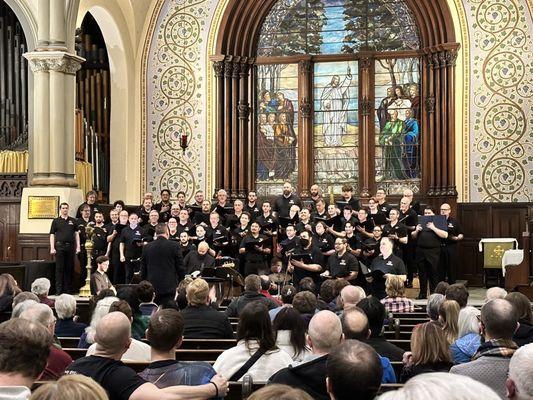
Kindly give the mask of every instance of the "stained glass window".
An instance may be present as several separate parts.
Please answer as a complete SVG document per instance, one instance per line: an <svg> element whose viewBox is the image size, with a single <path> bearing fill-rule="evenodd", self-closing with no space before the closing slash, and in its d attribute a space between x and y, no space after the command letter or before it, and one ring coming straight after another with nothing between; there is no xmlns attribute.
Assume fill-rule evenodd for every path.
<svg viewBox="0 0 533 400"><path fill-rule="evenodd" d="M258 49L258 56L284 56L300 54L348 54L360 51L393 51L418 49L420 45L416 25L410 12L402 0L281 0L276 3L263 24Z"/></svg>
<svg viewBox="0 0 533 400"><path fill-rule="evenodd" d="M257 91L258 95L257 114L256 157L256 189L258 196L280 194L284 182L288 181L297 187L298 165L298 73L298 64L273 64L271 65L262 65L258 67Z"/></svg>
<svg viewBox="0 0 533 400"><path fill-rule="evenodd" d="M357 191L358 170L358 61L344 61L342 62L316 63L314 67L314 83L313 87L314 107L314 182L326 190L332 185L335 193L340 192L342 185L347 184L352 185Z"/></svg>
<svg viewBox="0 0 533 400"><path fill-rule="evenodd" d="M375 120L376 146L375 161L376 181L379 187L385 189L388 194L400 194L404 188L408 187L417 193L420 189L420 104L419 90L420 78L418 57L397 59L376 60L375 65L375 82L376 116Z"/></svg>

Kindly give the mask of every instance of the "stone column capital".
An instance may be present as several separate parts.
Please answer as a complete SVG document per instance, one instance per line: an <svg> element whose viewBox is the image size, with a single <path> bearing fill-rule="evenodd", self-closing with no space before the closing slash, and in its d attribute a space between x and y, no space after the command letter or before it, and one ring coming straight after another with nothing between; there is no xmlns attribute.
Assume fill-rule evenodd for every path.
<svg viewBox="0 0 533 400"><path fill-rule="evenodd" d="M29 52L24 54L24 57L28 60L30 68L34 72L52 71L66 73L64 74L75 75L77 71L81 68L81 65L86 59L70 53L59 51L39 51L37 52Z"/></svg>

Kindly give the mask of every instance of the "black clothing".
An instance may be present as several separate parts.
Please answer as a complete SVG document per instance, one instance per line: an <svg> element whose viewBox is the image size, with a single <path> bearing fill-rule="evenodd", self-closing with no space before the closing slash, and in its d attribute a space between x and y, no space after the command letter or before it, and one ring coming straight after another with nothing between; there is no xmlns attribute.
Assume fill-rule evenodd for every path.
<svg viewBox="0 0 533 400"><path fill-rule="evenodd" d="M219 203L212 204L211 209L211 211L214 211L218 213L220 218L219 222L223 225L225 224L226 220L229 215L234 213L233 205L228 201L226 201L226 202L223 206Z"/></svg>
<svg viewBox="0 0 533 400"><path fill-rule="evenodd" d="M355 256L346 251L342 256L335 254L329 257L328 262L328 266L327 268L330 272L330 276L333 278L339 278L346 277L352 272L359 272L359 262Z"/></svg>
<svg viewBox="0 0 533 400"><path fill-rule="evenodd" d="M292 366L287 367L280 370L269 379L269 383L282 384L301 389L308 393L313 399L324 400L329 400L329 396L326 387L326 366L328 355L324 355L313 360Z"/></svg>
<svg viewBox="0 0 533 400"><path fill-rule="evenodd" d="M523 322L525 321L520 321L520 326L516 331L513 337L513 341L520 347L533 342L533 325L529 323Z"/></svg>
<svg viewBox="0 0 533 400"><path fill-rule="evenodd" d="M185 258L189 252L193 250L197 250L197 247L190 241L185 245L184 246L181 242L177 242L179 243L183 258L185 259Z"/></svg>
<svg viewBox="0 0 533 400"><path fill-rule="evenodd" d="M280 253L282 260L283 266L286 267L288 263L289 257L290 255L299 244L299 236L295 236L291 239L287 238L280 242L281 249Z"/></svg>
<svg viewBox="0 0 533 400"><path fill-rule="evenodd" d="M90 208L90 220L94 220L94 217L95 213L101 211L96 203L91 205L90 206L86 201L79 206L77 211L76 214L76 218L81 218L83 208L87 205L89 205Z"/></svg>
<svg viewBox="0 0 533 400"><path fill-rule="evenodd" d="M216 373L210 364L206 362L182 362L175 360L161 360L150 363L146 369L139 374L143 378L150 382L154 383L159 388L165 388L171 386L181 385L194 386L207 384Z"/></svg>
<svg viewBox="0 0 533 400"><path fill-rule="evenodd" d="M124 229L126 225L116 224L110 223L105 226L109 236L111 235L116 231L117 233L111 243L110 256L110 262L108 271L108 275L110 279L113 283L123 283L125 280L125 268L124 264L120 260L120 253L119 249L120 241L120 234L123 228Z"/></svg>
<svg viewBox="0 0 533 400"><path fill-rule="evenodd" d="M390 209L391 211L392 207L386 202L385 201L382 205L378 204L378 210L386 215L387 218L389 218Z"/></svg>
<svg viewBox="0 0 533 400"><path fill-rule="evenodd" d="M383 232L382 237L387 237L390 235L395 235L399 238L402 238L408 236L408 232L406 227L402 222L397 222L393 227L390 222L383 227ZM403 244L400 243L398 239L391 239L393 242L394 248L393 246L393 251L395 255L401 258L403 254Z"/></svg>
<svg viewBox="0 0 533 400"><path fill-rule="evenodd" d="M203 256L199 254L197 250L192 250L186 256L183 261L184 268L187 274L190 274L196 271L202 271L205 267L214 268L215 266L215 258L208 253L204 254Z"/></svg>
<svg viewBox="0 0 533 400"><path fill-rule="evenodd" d="M139 218L139 225L142 226L143 226L149 223L149 215L153 208L147 211L145 208L141 206L141 207L138 208L137 212L136 212Z"/></svg>
<svg viewBox="0 0 533 400"><path fill-rule="evenodd" d="M448 372L454 364L450 363L440 362L435 364L424 364L414 365L408 368L404 367L401 373L400 378L398 382L405 383L414 376L425 373L438 372Z"/></svg>
<svg viewBox="0 0 533 400"><path fill-rule="evenodd" d="M296 205L302 208L302 204L300 198L294 194L290 193L292 194L287 197L283 195L278 196L275 201L272 208L273 211L278 213L278 217L288 217L290 209L292 205Z"/></svg>
<svg viewBox="0 0 533 400"><path fill-rule="evenodd" d="M447 221L448 225L447 226L448 238L443 240L439 263L439 281L446 281L450 284L454 284L456 280L458 260L458 242L450 239L452 238L464 233L458 221L455 218L451 217Z"/></svg>
<svg viewBox="0 0 533 400"><path fill-rule="evenodd" d="M415 258L415 263L418 269L419 273L420 288L419 297L424 298L427 296L427 289L428 281L429 279L430 293L433 293L438 283L438 266L441 250L441 245L442 241L437 234L427 228L423 227L422 231L418 232L418 237Z"/></svg>
<svg viewBox="0 0 533 400"><path fill-rule="evenodd" d="M184 225L182 225L178 220L177 229L177 235L178 239L179 237L182 232L187 232L188 235L194 237L196 234L195 230L195 226L192 222L188 222Z"/></svg>
<svg viewBox="0 0 533 400"><path fill-rule="evenodd" d="M373 336L368 339L365 342L373 348L380 356L389 358L390 362L397 361L402 361L403 355L405 351L397 346L389 342L384 338L380 336L376 337Z"/></svg>
<svg viewBox="0 0 533 400"><path fill-rule="evenodd" d="M364 231L368 233L372 233L374 226L374 224L372 220L367 218L366 220L362 222L358 219L355 219L353 223L352 224L354 228L354 233L358 233L361 234L357 228L357 227L361 227ZM363 235L362 235L364 237L368 237Z"/></svg>
<svg viewBox="0 0 533 400"><path fill-rule="evenodd" d="M142 228L138 225L133 229L129 226L127 226L122 230L120 238L120 243L124 243L125 269L125 279L124 283L128 284L132 281L136 267L138 267L138 262L136 260L140 258L142 254L142 241L143 235Z"/></svg>
<svg viewBox="0 0 533 400"><path fill-rule="evenodd" d="M178 243L169 240L164 237L159 236L156 240L146 245L143 250L141 261L141 279L150 281L154 288L155 294L159 296L173 293L174 295L179 281L183 279L185 275L180 247Z"/></svg>
<svg viewBox="0 0 533 400"><path fill-rule="evenodd" d="M408 241L407 245L404 245L403 250L402 258L407 269L407 278L408 282L412 283L413 278L413 274L417 271L417 266L415 262L416 240L410 235L416 228L418 221L418 217L417 213L413 208L409 208L406 213L400 211L399 222L403 223L406 227L408 232Z"/></svg>
<svg viewBox="0 0 533 400"><path fill-rule="evenodd" d="M240 215L238 216L235 213L227 215L225 223L225 227L230 231L232 231L236 229L240 224Z"/></svg>
<svg viewBox="0 0 533 400"><path fill-rule="evenodd" d="M75 337L79 338L84 332L87 325L82 323L75 322L72 317L67 319L57 319L55 327L55 335L59 337Z"/></svg>
<svg viewBox="0 0 533 400"><path fill-rule="evenodd" d="M199 225L203 223L204 223L207 225L209 225L210 213L205 213L200 211L195 213L193 218L192 219L194 225Z"/></svg>
<svg viewBox="0 0 533 400"><path fill-rule="evenodd" d="M385 284L385 274L404 275L406 274L406 269L402 259L392 254L387 258L384 258L381 254L373 260L370 269L372 272L373 281L371 285L371 294L379 299L382 299L386 297Z"/></svg>
<svg viewBox="0 0 533 400"><path fill-rule="evenodd" d="M164 204L163 202L158 202L160 203L156 203L153 207L154 210L158 211L159 215L159 221L162 222L167 222L170 217L170 211L173 203L169 202ZM168 206L167 210L162 212L162 210L161 212L163 204Z"/></svg>
<svg viewBox="0 0 533 400"><path fill-rule="evenodd" d="M261 207L256 202L253 206L248 203L246 203L243 209L244 211L248 212L251 216L251 222L256 221L256 220L262 213Z"/></svg>
<svg viewBox="0 0 533 400"><path fill-rule="evenodd" d="M316 211L312 213L311 214L311 218L313 221L315 223L319 221L326 221L329 217L326 210L321 214Z"/></svg>
<svg viewBox="0 0 533 400"><path fill-rule="evenodd" d="M183 336L187 339L233 339L234 337L232 327L227 316L211 307L206 305L194 306L189 305L181 311L184 321L184 329Z"/></svg>
<svg viewBox="0 0 533 400"><path fill-rule="evenodd" d="M72 292L72 282L74 267L74 262L76 239L75 234L79 229L76 219L69 217L65 218L59 217L53 220L51 225L50 234L54 234L55 246L56 253L55 258L56 263L55 274L55 293L58 295L62 293L68 293Z"/></svg>
<svg viewBox="0 0 533 400"><path fill-rule="evenodd" d="M256 301L261 301L266 305L269 310L278 307L278 304L273 300L264 296L265 295L255 292L246 291L239 297L233 299L226 309L225 314L229 317L236 317L240 315L245 306L251 302Z"/></svg>
<svg viewBox="0 0 533 400"><path fill-rule="evenodd" d="M310 218L308 222L299 221L295 226L295 230L296 229L298 235L307 230L312 236L314 229L314 225L311 219ZM312 228L309 230L306 229L306 225L308 225Z"/></svg>
<svg viewBox="0 0 533 400"><path fill-rule="evenodd" d="M310 255L311 260L305 264L318 264L324 269L325 266L324 261L324 257L321 250L317 246L312 243L310 249L305 249L299 246L295 250L295 254L302 254L306 253ZM312 277L313 281L318 282L319 276L321 272L312 272L298 267L294 267L293 275L292 278L294 286L298 286L299 282L306 277Z"/></svg>
<svg viewBox="0 0 533 400"><path fill-rule="evenodd" d="M266 236L260 235L256 238L250 234L243 238L238 249L244 248L246 250L244 254L244 271L245 275L264 273L264 271L267 267L265 253L257 249L256 247L269 248L268 243L269 242Z"/></svg>
<svg viewBox="0 0 533 400"><path fill-rule="evenodd" d="M55 241L64 244L75 244L75 232L79 230L77 220L71 217L63 218L59 217L54 219L53 220L51 225L50 234L55 234Z"/></svg>
<svg viewBox="0 0 533 400"><path fill-rule="evenodd" d="M87 253L85 248L85 244L87 239L86 228L89 224L94 225L94 223L90 220L85 220L82 218L77 218L76 222L78 226L80 239L80 253L78 253L78 258L80 265L80 286L83 286L87 277Z"/></svg>
<svg viewBox="0 0 533 400"><path fill-rule="evenodd" d="M229 247L229 233L223 225L219 224L215 228L210 225L206 228L207 241L211 248L215 251L217 255L228 255Z"/></svg>
<svg viewBox="0 0 533 400"><path fill-rule="evenodd" d="M108 358L96 356L88 356L76 360L66 368L65 374L80 374L92 378L104 388L109 396L109 400L128 400L134 391L147 382L137 375L135 371L121 362Z"/></svg>
<svg viewBox="0 0 533 400"><path fill-rule="evenodd" d="M0 297L0 312L9 311L9 313L12 309L12 305L13 295L11 294L4 294L4 295Z"/></svg>
<svg viewBox="0 0 533 400"><path fill-rule="evenodd" d="M347 200L344 198L338 201L336 201L336 205L342 210L346 205L351 206L352 210L356 212L360 210L360 201L352 196Z"/></svg>
<svg viewBox="0 0 533 400"><path fill-rule="evenodd" d="M93 266L96 265L95 261L98 256L105 255L107 251L107 247L108 245L107 241L107 237L110 232L108 232L106 226L99 227L95 226L93 232L92 238L93 244L92 256L93 260Z"/></svg>

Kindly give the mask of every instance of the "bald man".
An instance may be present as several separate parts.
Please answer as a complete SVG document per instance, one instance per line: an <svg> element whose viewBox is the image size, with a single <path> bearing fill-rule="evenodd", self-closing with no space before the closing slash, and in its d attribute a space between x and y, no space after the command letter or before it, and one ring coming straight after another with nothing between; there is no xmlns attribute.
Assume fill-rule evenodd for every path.
<svg viewBox="0 0 533 400"><path fill-rule="evenodd" d="M356 306L359 301L366 297L365 291L361 287L349 285L343 288L340 293L340 299L342 303L342 307L344 311L345 311Z"/></svg>
<svg viewBox="0 0 533 400"><path fill-rule="evenodd" d="M80 358L68 367L66 374L79 374L87 376L95 380L107 391L110 400L151 400L208 398L221 396L227 392L227 380L217 375L212 378L211 383L197 386L173 386L162 389L158 389L155 385L144 380L134 370L119 361L131 343L130 328L130 323L127 317L121 312L111 312L102 318L96 328L95 340L97 344L95 354L91 356Z"/></svg>
<svg viewBox="0 0 533 400"><path fill-rule="evenodd" d="M447 226L448 236L444 241L444 245L441 250L439 265L439 281L446 281L450 284L454 284L456 280L458 260L458 242L462 241L464 237L463 231L458 221L451 216L451 205L445 203L440 206L440 214L445 216L447 221Z"/></svg>
<svg viewBox="0 0 533 400"><path fill-rule="evenodd" d="M219 214L220 218L220 223L225 226L226 218L227 216L234 213L233 205L228 201L228 195L225 189L219 189L217 192L217 200L211 207L211 211L215 211Z"/></svg>
<svg viewBox="0 0 533 400"><path fill-rule="evenodd" d="M326 365L329 352L344 340L340 319L333 312L327 311L321 311L314 315L309 324L307 338L307 342L313 353L307 356L302 363L292 364L290 366L279 371L269 379L269 383L285 384L302 389L312 396L315 399L329 399L326 388L325 380L326 374Z"/></svg>
<svg viewBox="0 0 533 400"><path fill-rule="evenodd" d="M293 188L290 182L285 182L283 186L283 193L277 197L274 203L272 210L278 214L275 214L279 217L288 217L290 208L294 205L296 205L301 208L302 204L300 199L297 195L293 193Z"/></svg>
<svg viewBox="0 0 533 400"><path fill-rule="evenodd" d="M198 244L198 248L190 251L185 257L183 262L185 270L187 274L191 274L197 271L201 271L205 268L214 268L215 264L215 259L209 252L209 245L204 240Z"/></svg>

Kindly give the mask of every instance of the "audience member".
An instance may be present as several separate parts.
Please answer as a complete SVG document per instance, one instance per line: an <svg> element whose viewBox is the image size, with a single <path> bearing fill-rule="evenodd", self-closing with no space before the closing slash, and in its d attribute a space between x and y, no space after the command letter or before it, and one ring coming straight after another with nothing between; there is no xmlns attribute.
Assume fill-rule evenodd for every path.
<svg viewBox="0 0 533 400"><path fill-rule="evenodd" d="M292 307L292 303L295 295L296 295L296 288L292 285L285 285L281 290L281 299L282 305L274 309L269 310L269 314L272 321L273 321L278 313L283 309L288 307Z"/></svg>
<svg viewBox="0 0 533 400"><path fill-rule="evenodd" d="M314 315L309 324L309 328L307 336L307 341L312 353L305 358L302 363L293 363L286 368L282 369L270 378L269 382L283 384L299 388L305 391L315 399L329 399L326 387L326 365L329 353L344 340L341 323L338 317L331 311L323 310Z"/></svg>
<svg viewBox="0 0 533 400"><path fill-rule="evenodd" d="M46 278L38 278L32 283L31 288L32 293L38 297L40 302L47 305L52 308L54 308L54 300L48 298L49 291L51 286L50 281Z"/></svg>
<svg viewBox="0 0 533 400"><path fill-rule="evenodd" d="M446 294L446 290L448 289L450 285L449 283L444 281L440 281L437 285L434 292L436 294L440 294L444 296Z"/></svg>
<svg viewBox="0 0 533 400"><path fill-rule="evenodd" d="M17 305L27 300L32 300L36 302L40 302L38 296L37 296L31 292L24 291L19 293L13 298L12 309L13 307L13 311Z"/></svg>
<svg viewBox="0 0 533 400"><path fill-rule="evenodd" d="M523 294L518 292L513 292L506 295L505 299L509 301L512 305L519 323L520 324L513 337L513 340L519 347L533 342L533 315L531 307L531 303L527 297Z"/></svg>
<svg viewBox="0 0 533 400"><path fill-rule="evenodd" d="M96 257L96 261L97 269L92 275L91 273L90 282L91 294L95 295L99 294L102 290L109 289L114 289L113 285L110 280L107 274L109 267L110 261L109 257L104 255Z"/></svg>
<svg viewBox="0 0 533 400"><path fill-rule="evenodd" d="M447 300L455 300L459 304L460 308L466 307L468 301L469 293L467 289L464 285L460 283L456 283L449 286L446 290L445 296Z"/></svg>
<svg viewBox="0 0 533 400"><path fill-rule="evenodd" d="M361 300L357 305L367 316L371 333L369 338L364 341L373 348L379 354L393 361L402 361L404 350L386 340L383 335L384 327L384 321L386 316L386 312L383 304L377 298L369 297Z"/></svg>
<svg viewBox="0 0 533 400"><path fill-rule="evenodd" d="M144 379L155 384L159 388L163 388L175 385L184 385L193 386L207 384L212 380L216 373L212 366L205 362L180 362L176 360L176 348L179 348L182 343L184 326L184 322L182 317L178 311L169 309L156 312L150 319L147 331L147 338L149 341L152 349L151 364L139 375ZM217 383L213 383L217 388L218 394L222 395L224 391L223 387L227 386L227 381L223 379L222 387L218 387Z"/></svg>
<svg viewBox="0 0 533 400"><path fill-rule="evenodd" d="M32 394L29 400L57 400L61 399L76 400L109 400L106 391L96 382L92 379L81 375L65 375L53 382L47 382L36 389Z"/></svg>
<svg viewBox="0 0 533 400"><path fill-rule="evenodd" d="M72 358L65 352L55 345L53 343L50 347L50 351L45 369L40 377L43 380L56 380L62 375L66 367L72 363ZM39 323L43 325L48 331L51 338L53 338L56 320L50 307L45 304L38 304L31 304L28 308L21 313L20 318Z"/></svg>
<svg viewBox="0 0 533 400"><path fill-rule="evenodd" d="M506 382L507 398L515 400L529 400L533 399L533 344L528 344L519 348L513 355L510 361L508 378Z"/></svg>
<svg viewBox="0 0 533 400"><path fill-rule="evenodd" d="M121 360L131 362L150 362L150 346L144 342L132 338L128 349L122 356ZM132 322L133 318L131 309L128 303L123 300L113 302L109 309L109 313L114 312L121 312ZM97 342L89 347L86 354L88 356L95 354L97 350Z"/></svg>
<svg viewBox="0 0 533 400"><path fill-rule="evenodd" d="M201 278L197 278L187 286L186 295L188 302L188 306L182 310L181 314L184 320L184 337L194 339L230 339L234 338L232 327L227 316L210 306L211 301L209 295L209 286L207 282Z"/></svg>
<svg viewBox="0 0 533 400"><path fill-rule="evenodd" d="M440 372L433 372L419 375L409 380L404 386L397 390L387 392L380 396L378 400L416 400L420 399L443 400L497 400L501 398L491 389L485 385L472 379L467 377Z"/></svg>
<svg viewBox="0 0 533 400"><path fill-rule="evenodd" d="M306 345L306 340L305 335L306 329L305 324L299 312L290 306L281 310L276 316L273 322L273 328L276 335L276 343L277 347L283 350L292 357L293 361L302 361L311 350Z"/></svg>
<svg viewBox="0 0 533 400"><path fill-rule="evenodd" d="M335 279L330 279L325 281L321 284L320 289L319 296L317 300L317 310L326 310L335 311L336 308L335 299L339 293L337 290L337 284Z"/></svg>
<svg viewBox="0 0 533 400"><path fill-rule="evenodd" d="M277 384L270 384L272 385L265 386L258 390L252 393L248 398L248 400L314 400L311 396L304 391L300 389L291 387L287 385Z"/></svg>
<svg viewBox="0 0 533 400"><path fill-rule="evenodd" d="M506 290L500 287L496 286L490 288L486 290L485 296L484 303L486 303L492 300L497 299L503 299L505 298L507 294Z"/></svg>
<svg viewBox="0 0 533 400"><path fill-rule="evenodd" d="M265 297L261 292L261 280L259 276L252 273L245 278L245 283L244 292L239 298L234 298L228 306L225 312L228 317L234 317L239 316L246 305L254 301L259 301L265 305L269 310L272 309L277 308L278 304L271 299Z"/></svg>
<svg viewBox="0 0 533 400"><path fill-rule="evenodd" d="M365 314L361 309L354 307L344 312L341 318L343 332L345 339L357 340L363 342L369 339L371 333L367 316ZM396 377L389 359L385 357L379 356L382 369L382 383L396 383Z"/></svg>
<svg viewBox="0 0 533 400"><path fill-rule="evenodd" d="M298 285L298 291L309 291L315 294L316 296L317 292L317 286L313 279L309 277L308 277L301 279Z"/></svg>
<svg viewBox="0 0 533 400"><path fill-rule="evenodd" d="M474 307L468 306L460 310L458 318L458 338L450 347L454 364L459 364L469 362L479 347L481 342L481 337L479 334L479 323L478 319L480 315L480 310Z"/></svg>
<svg viewBox="0 0 533 400"><path fill-rule="evenodd" d="M154 301L155 297L155 291L153 285L148 281L144 280L144 281L139 282L138 289L140 303L139 308L143 317L149 317L157 310L158 306Z"/></svg>
<svg viewBox="0 0 533 400"><path fill-rule="evenodd" d="M416 325L413 330L411 338L411 352L406 352L404 356L404 367L401 374L400 380L403 384L416 375L432 372L448 372L453 365L449 348L444 332L439 324L432 322Z"/></svg>
<svg viewBox="0 0 533 400"><path fill-rule="evenodd" d="M428 298L426 308L426 312L428 316L432 322L438 322L439 318L439 310L441 305L446 299L444 295L436 293L432 293Z"/></svg>
<svg viewBox="0 0 533 400"><path fill-rule="evenodd" d="M131 339L131 332L130 321L122 312L111 312L103 317L97 325L96 334L97 347L94 355L78 359L67 368L66 374L81 374L92 378L106 390L111 400L146 400L181 399L185 395L192 397L207 398L216 396L220 394L216 387L225 394L227 387L220 388L218 382L214 385L210 384L194 387L173 386L163 389L159 389L155 385L144 380L131 368L123 364L120 360L129 347Z"/></svg>
<svg viewBox="0 0 533 400"><path fill-rule="evenodd" d="M80 340L78 344L78 348L88 348L91 344L95 343L95 339L96 327L99 322L105 315L109 313L109 308L114 302L119 300L118 298L113 296L109 296L102 299L98 301L91 317L90 325L86 328L84 333L80 336Z"/></svg>
<svg viewBox="0 0 533 400"><path fill-rule="evenodd" d="M125 300L130 306L133 318L131 326L132 332L132 337L135 339L140 340L144 338L146 329L148 324L148 318L143 318L139 306L140 308L139 290L137 286L131 286L122 286L117 292L117 297L121 300Z"/></svg>
<svg viewBox="0 0 533 400"><path fill-rule="evenodd" d="M46 329L41 324L18 318L0 323L0 399L25 400L29 398L33 384L45 369L52 345L52 337Z"/></svg>
<svg viewBox="0 0 533 400"><path fill-rule="evenodd" d="M266 305L261 302L253 301L243 308L240 315L237 333L237 345L223 352L217 359L214 365L214 369L230 381L240 381L245 374L249 374L255 381L265 381L276 372L290 364L293 360L288 354L276 347L274 334Z"/></svg>
<svg viewBox="0 0 533 400"><path fill-rule="evenodd" d="M485 304L481 309L480 326L480 332L484 339L482 343L470 362L454 366L450 372L470 377L485 384L491 388L503 398L505 397L505 382L507 377L510 359L518 347L512 340L514 334L518 326L518 320L511 303L504 299L495 299Z"/></svg>
<svg viewBox="0 0 533 400"><path fill-rule="evenodd" d="M357 303L361 300L366 297L364 289L358 286L349 285L344 287L340 292L338 297L340 305L343 311L356 307Z"/></svg>
<svg viewBox="0 0 533 400"><path fill-rule="evenodd" d="M449 346L457 340L458 336L458 320L460 309L459 304L454 300L445 300L439 308L439 321L446 336Z"/></svg>
<svg viewBox="0 0 533 400"><path fill-rule="evenodd" d="M382 371L379 358L375 351L368 345L356 340L347 340L335 348L330 354L327 361L327 390L332 400L350 400L354 399L363 400L370 400L374 399L379 389L382 378Z"/></svg>
<svg viewBox="0 0 533 400"><path fill-rule="evenodd" d="M185 277L178 285L176 292L175 301L179 308L179 310L183 310L186 306L187 308L188 303L186 295L186 289L189 284L193 281L192 277ZM165 308L166 302L161 305Z"/></svg>
<svg viewBox="0 0 533 400"><path fill-rule="evenodd" d="M55 299L55 310L57 315L57 319L55 327L55 335L59 337L80 337L88 326L86 324L75 322L76 306L76 300L72 295L66 294L62 294Z"/></svg>
<svg viewBox="0 0 533 400"><path fill-rule="evenodd" d="M281 305L281 301L271 295L270 290L274 288L275 291L275 287L272 283L270 279L267 275L260 275L261 283L261 294L262 294L266 297L272 299L279 306Z"/></svg>
<svg viewBox="0 0 533 400"><path fill-rule="evenodd" d="M19 318L23 311L27 309L30 305L35 304L41 304L37 301L33 300L26 300L22 302L17 304L13 309L12 313L11 314L11 319L15 318Z"/></svg>
<svg viewBox="0 0 533 400"><path fill-rule="evenodd" d="M405 292L404 279L398 275L388 275L385 284L386 297L380 301L384 304L386 312L400 313L407 312L414 312L414 301L406 297Z"/></svg>
<svg viewBox="0 0 533 400"><path fill-rule="evenodd" d="M12 306L13 298L22 291L21 290L13 276L7 273L5 273L0 275L0 312L7 311L12 311Z"/></svg>
<svg viewBox="0 0 533 400"><path fill-rule="evenodd" d="M306 328L308 326L309 322L317 310L317 299L315 295L311 292L307 291L303 291L296 294L293 300L293 308L300 312L301 316L305 323Z"/></svg>

